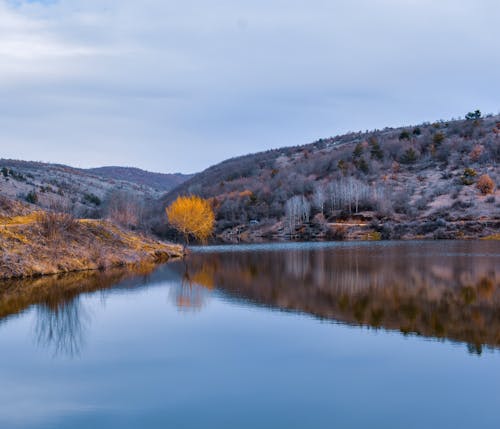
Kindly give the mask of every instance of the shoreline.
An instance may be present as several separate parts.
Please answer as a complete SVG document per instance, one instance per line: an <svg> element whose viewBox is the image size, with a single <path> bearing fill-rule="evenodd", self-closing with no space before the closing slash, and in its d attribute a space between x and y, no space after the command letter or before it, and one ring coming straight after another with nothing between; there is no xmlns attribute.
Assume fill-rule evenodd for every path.
<svg viewBox="0 0 500 429"><path fill-rule="evenodd" d="M107 269L158 263L184 256L182 246L159 241L148 236L127 230L109 222L100 220L76 220L63 214L42 214L34 219L33 216L17 217L15 224L6 222L0 226L0 280L34 278L56 274L91 271L103 271Z"/></svg>

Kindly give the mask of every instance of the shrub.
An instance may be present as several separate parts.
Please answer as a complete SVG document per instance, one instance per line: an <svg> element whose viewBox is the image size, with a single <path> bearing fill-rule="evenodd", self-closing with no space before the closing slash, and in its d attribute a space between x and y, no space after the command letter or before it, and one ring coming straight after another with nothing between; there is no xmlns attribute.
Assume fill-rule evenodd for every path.
<svg viewBox="0 0 500 429"><path fill-rule="evenodd" d="M435 146L439 146L444 140L445 139L445 135L443 133L439 132L437 132L433 137L433 144L434 142Z"/></svg>
<svg viewBox="0 0 500 429"><path fill-rule="evenodd" d="M337 168L344 174L346 174L348 166L347 165L345 161L341 159L342 160L339 160L337 164Z"/></svg>
<svg viewBox="0 0 500 429"><path fill-rule="evenodd" d="M403 130L400 134L399 136L399 140L409 140L410 138L410 134L407 130Z"/></svg>
<svg viewBox="0 0 500 429"><path fill-rule="evenodd" d="M469 157L470 155L470 159L474 162L477 162L484 151L484 146L480 145L481 144L476 144L471 151Z"/></svg>
<svg viewBox="0 0 500 429"><path fill-rule="evenodd" d="M477 175L477 173L474 169L470 168L466 168L463 173L461 177L462 184L466 185L468 186L473 184Z"/></svg>
<svg viewBox="0 0 500 429"><path fill-rule="evenodd" d="M413 129L413 135L417 135L415 136L421 135L421 129L418 127L417 127Z"/></svg>
<svg viewBox="0 0 500 429"><path fill-rule="evenodd" d="M412 148L408 148L401 157L400 160L401 163L408 164L415 163L417 159L417 155L416 151Z"/></svg>
<svg viewBox="0 0 500 429"><path fill-rule="evenodd" d="M371 158L381 160L383 160L384 155L382 150L377 140L374 139L370 142L371 148L370 147Z"/></svg>
<svg viewBox="0 0 500 429"><path fill-rule="evenodd" d="M367 162L364 158L361 158L356 164L357 168L361 171L366 174L369 172L369 166Z"/></svg>
<svg viewBox="0 0 500 429"><path fill-rule="evenodd" d="M473 112L469 112L465 115L465 119L468 120L476 120L481 119L481 117L482 115L480 110L476 110Z"/></svg>
<svg viewBox="0 0 500 429"><path fill-rule="evenodd" d="M25 199L28 203L35 204L38 202L38 196L35 190L31 190L26 196Z"/></svg>
<svg viewBox="0 0 500 429"><path fill-rule="evenodd" d="M65 238L66 234L75 230L78 226L78 222L72 215L67 213L47 212L42 212L38 217L38 222L42 230L42 235L49 239Z"/></svg>
<svg viewBox="0 0 500 429"><path fill-rule="evenodd" d="M86 202L99 206L101 203L102 202L100 198L96 195L92 193L86 193L83 198L85 203Z"/></svg>
<svg viewBox="0 0 500 429"><path fill-rule="evenodd" d="M479 179L476 186L484 196L485 195L492 193L495 187L495 184L489 175L485 174L484 173Z"/></svg>
<svg viewBox="0 0 500 429"><path fill-rule="evenodd" d="M361 143L358 143L355 148L353 152L353 158L358 158L362 155L363 151L363 147Z"/></svg>

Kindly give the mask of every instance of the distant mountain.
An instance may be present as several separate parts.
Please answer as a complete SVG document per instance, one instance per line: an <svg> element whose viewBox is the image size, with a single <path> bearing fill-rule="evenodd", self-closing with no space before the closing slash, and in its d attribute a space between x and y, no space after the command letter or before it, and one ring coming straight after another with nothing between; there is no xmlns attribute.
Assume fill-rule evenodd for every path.
<svg viewBox="0 0 500 429"><path fill-rule="evenodd" d="M104 166L106 167L93 168L84 170L94 175L106 178L107 179L122 180L149 187L156 190L165 192L169 191L192 177L192 175L187 175L179 173L169 174L149 172L138 168L113 166Z"/></svg>

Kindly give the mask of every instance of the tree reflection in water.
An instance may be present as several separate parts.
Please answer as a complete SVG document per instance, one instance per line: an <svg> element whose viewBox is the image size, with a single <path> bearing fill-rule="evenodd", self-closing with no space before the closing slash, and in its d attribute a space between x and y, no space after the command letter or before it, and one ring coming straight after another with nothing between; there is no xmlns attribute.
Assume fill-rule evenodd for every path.
<svg viewBox="0 0 500 429"><path fill-rule="evenodd" d="M171 299L180 311L199 311L206 303L209 293L215 286L214 281L215 267L210 263L198 265L195 269L191 269L188 262L184 261L183 263L176 263L177 267L182 269L181 274L181 281L169 290Z"/></svg>
<svg viewBox="0 0 500 429"><path fill-rule="evenodd" d="M33 333L36 343L41 347L51 349L54 355L62 355L72 357L79 355L85 343L85 333L91 322L91 315L84 303L84 294L99 291L105 291L111 288L127 289L140 287L148 282L148 276L157 266L153 264L144 264L125 269L115 269L102 272L93 271L36 278L32 279L7 281L0 284L0 321L5 320L15 315L20 314L32 306L35 306L35 321L33 329Z"/></svg>
<svg viewBox="0 0 500 429"><path fill-rule="evenodd" d="M63 355L69 357L78 356L83 347L85 338L85 331L90 322L90 314L83 304L80 295L68 300L56 301L39 305L36 308L36 315L34 331L35 340L38 345L52 350L54 355Z"/></svg>
<svg viewBox="0 0 500 429"><path fill-rule="evenodd" d="M497 243L477 242L455 242L429 243L397 243L361 246L354 245L325 248L311 248L276 251L250 251L195 253L189 259L189 278L201 277L205 285L215 286L233 297L281 309L308 313L321 318L352 324L400 331L404 335L412 334L467 343L470 352L480 354L484 346L500 348L500 254Z"/></svg>

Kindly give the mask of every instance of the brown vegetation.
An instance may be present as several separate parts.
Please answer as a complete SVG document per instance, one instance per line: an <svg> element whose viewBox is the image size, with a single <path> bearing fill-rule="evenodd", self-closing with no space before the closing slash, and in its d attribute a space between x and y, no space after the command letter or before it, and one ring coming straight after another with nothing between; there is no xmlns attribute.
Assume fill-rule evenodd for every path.
<svg viewBox="0 0 500 429"><path fill-rule="evenodd" d="M492 194L495 188L495 184L489 175L485 174L479 178L479 179L477 183L477 187L483 195Z"/></svg>
<svg viewBox="0 0 500 429"><path fill-rule="evenodd" d="M60 213L34 212L27 215L0 219L0 279L42 275L64 272L101 269L147 262L164 261L172 257L181 257L182 252L179 246L165 244L144 236L136 234L105 221L91 220L75 220L71 215Z"/></svg>

